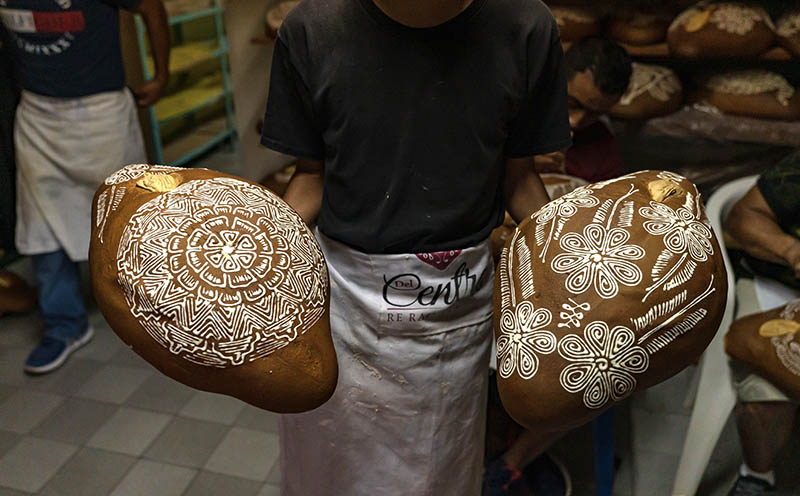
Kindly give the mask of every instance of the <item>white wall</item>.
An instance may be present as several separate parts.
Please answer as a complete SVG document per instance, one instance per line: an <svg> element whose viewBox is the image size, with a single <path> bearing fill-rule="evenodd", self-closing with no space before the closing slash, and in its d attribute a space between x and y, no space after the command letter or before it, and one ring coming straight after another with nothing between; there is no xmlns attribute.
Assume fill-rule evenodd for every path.
<svg viewBox="0 0 800 496"><path fill-rule="evenodd" d="M225 25L230 47L230 69L234 94L235 116L239 139L238 143L242 159L242 168L239 174L248 179L257 181L267 174L278 170L291 162L293 158L264 148L259 142L260 137L256 132L257 123L263 118L268 90L269 70L271 63L273 44L257 45L251 43L251 38L264 35L266 12L279 0L226 0L225 5Z"/></svg>

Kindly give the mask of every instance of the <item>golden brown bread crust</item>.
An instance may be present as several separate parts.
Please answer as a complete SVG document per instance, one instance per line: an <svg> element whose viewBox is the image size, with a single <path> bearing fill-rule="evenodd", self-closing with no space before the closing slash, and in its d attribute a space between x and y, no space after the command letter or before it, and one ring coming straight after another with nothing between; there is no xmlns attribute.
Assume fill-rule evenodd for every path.
<svg viewBox="0 0 800 496"><path fill-rule="evenodd" d="M800 322L800 300L776 309L743 317L734 321L725 338L725 348L728 355L751 366L761 375L796 399L800 399L800 342L797 341L795 332L799 326L783 325L781 332L771 332L764 324L773 321L783 321Z"/></svg>
<svg viewBox="0 0 800 496"><path fill-rule="evenodd" d="M308 249L308 245L282 245L282 235L263 229L266 221L255 224L260 211L253 210L251 218L241 211L232 212L224 198L208 200L197 213L205 218L180 217L186 212L183 201L191 202L193 198L187 191L185 198L170 192L155 192L135 186L144 171L176 177L182 186L212 185L204 191L197 187L193 194L224 193L228 185L242 186L258 200L267 190L251 182L205 169L180 169L134 165L109 178L96 192L93 207L93 228L89 257L92 283L98 306L115 333L138 354L167 376L194 388L234 396L258 407L281 413L307 411L324 403L335 390L338 368L329 329L327 271L297 283L300 289L312 287L322 298L303 306L278 297L275 289L285 290L291 268L279 269L297 261L297 249ZM258 242L256 258L213 244L220 239L232 239L236 232L248 234ZM173 230L150 228L172 215L179 220ZM222 273L207 260L220 264L235 262L248 270L228 265ZM300 219L281 199L281 215ZM296 236L311 235L300 221ZM164 245L164 258L147 250ZM282 322L274 312L280 308L288 312ZM270 328L247 328L263 322L271 322ZM225 326L224 321L241 323L235 330ZM207 283L217 276L225 280L215 285ZM170 193L174 201L161 204ZM199 250L187 248L192 241ZM303 323L314 323L304 330Z"/></svg>
<svg viewBox="0 0 800 496"><path fill-rule="evenodd" d="M632 77L627 91L616 105L608 112L612 117L629 120L647 119L671 114L679 109L683 100L683 92L681 82L673 71L665 67L634 63Z"/></svg>
<svg viewBox="0 0 800 496"><path fill-rule="evenodd" d="M695 186L687 180L670 172L646 171L581 188L547 205L523 223L507 243L499 265L495 288L495 330L498 352L498 387L504 407L519 424L543 430L557 430L581 425L627 395L663 381L699 358L721 322L727 290L727 279L719 245L707 223Z"/></svg>
<svg viewBox="0 0 800 496"><path fill-rule="evenodd" d="M597 35L601 33L603 28L600 17L592 10L580 7L552 6L550 8L557 22L560 35L561 42L570 42Z"/></svg>
<svg viewBox="0 0 800 496"><path fill-rule="evenodd" d="M614 17L609 24L608 31L610 36L617 41L628 44L638 46L656 44L665 41L668 28L671 20L663 16L638 14L632 13L626 13Z"/></svg>
<svg viewBox="0 0 800 496"><path fill-rule="evenodd" d="M690 8L676 18L670 26L667 36L670 52L674 55L692 58L705 57L754 57L763 53L774 43L775 37L774 28L768 14L762 8L739 2L724 2Z"/></svg>
<svg viewBox="0 0 800 496"><path fill-rule="evenodd" d="M35 308L37 301L37 293L21 278L12 272L5 270L0 270L0 315L11 312L18 313L30 311Z"/></svg>

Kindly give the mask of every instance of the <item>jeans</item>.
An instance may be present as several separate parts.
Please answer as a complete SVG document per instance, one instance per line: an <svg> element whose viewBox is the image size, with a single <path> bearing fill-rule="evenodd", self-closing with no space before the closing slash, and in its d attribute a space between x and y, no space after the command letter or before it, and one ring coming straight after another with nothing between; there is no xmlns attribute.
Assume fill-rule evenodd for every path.
<svg viewBox="0 0 800 496"><path fill-rule="evenodd" d="M39 285L39 303L40 311L45 327L44 335L66 341L71 341L80 337L86 331L88 320L80 286L80 275L78 264L70 259L62 249L56 251L32 256L34 272Z"/></svg>

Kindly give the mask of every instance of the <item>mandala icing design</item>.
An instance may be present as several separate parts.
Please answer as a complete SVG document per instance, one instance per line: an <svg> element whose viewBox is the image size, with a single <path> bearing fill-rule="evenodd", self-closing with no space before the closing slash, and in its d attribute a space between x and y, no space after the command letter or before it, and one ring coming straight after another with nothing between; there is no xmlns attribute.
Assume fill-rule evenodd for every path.
<svg viewBox="0 0 800 496"><path fill-rule="evenodd" d="M649 357L644 349L636 345L634 332L624 326L617 326L612 329L605 322L595 321L586 326L583 337L575 334L566 335L558 342L558 354L569 363L562 371L559 378L562 386L568 393L583 393L583 403L587 408L594 409L603 407L609 400L618 401L624 398L634 391L636 384L635 374L640 374L646 371L649 365Z"/></svg>
<svg viewBox="0 0 800 496"><path fill-rule="evenodd" d="M788 38L800 33L800 10L784 16L779 20L776 29L779 36Z"/></svg>
<svg viewBox="0 0 800 496"><path fill-rule="evenodd" d="M644 222L643 227L650 234L656 236L664 236L665 247L675 254L682 254L688 251L692 259L699 262L704 262L713 254L712 233L709 227L699 220L699 216L692 212L685 206L680 207L675 210L662 203L651 201L649 207L642 207L639 214L648 220Z"/></svg>
<svg viewBox="0 0 800 496"><path fill-rule="evenodd" d="M619 292L620 285L632 287L642 282L642 271L632 262L642 259L645 255L644 249L637 245L627 243L631 235L624 228L609 228L603 225L591 223L585 226L582 234L571 232L564 235L559 242L563 251L552 260L551 267L554 272L568 275L565 282L566 288L572 294L582 294L592 287L601 298L610 299L616 296Z"/></svg>
<svg viewBox="0 0 800 496"><path fill-rule="evenodd" d="M667 102L670 98L681 90L681 85L680 81L673 71L667 68L663 67L638 63L634 62L632 76L630 84L626 92L620 100L620 104L625 105L629 105L637 98L646 93L653 98L662 102Z"/></svg>
<svg viewBox="0 0 800 496"><path fill-rule="evenodd" d="M134 164L133 165L129 165L115 172L105 180L105 185L115 185L124 182L142 177L145 173L158 174L167 174L181 170L181 168L160 165Z"/></svg>
<svg viewBox="0 0 800 496"><path fill-rule="evenodd" d="M505 309L500 317L501 333L497 340L497 354L500 377L507 378L516 373L523 379L532 379L538 370L539 361L537 353L546 354L554 352L556 348L556 337L551 331L544 329L552 322L552 315L548 309L535 309L533 304L529 301L522 301L513 309Z"/></svg>
<svg viewBox="0 0 800 496"><path fill-rule="evenodd" d="M737 95L755 95L767 93L774 93L777 100L784 106L788 106L791 98L795 95L795 88L780 74L762 70L748 70L714 76L705 84L710 90Z"/></svg>
<svg viewBox="0 0 800 496"><path fill-rule="evenodd" d="M299 217L265 189L231 178L189 181L144 203L130 219L123 232L118 249L118 278L131 311L151 337L173 353L200 365L223 367L247 363L264 357L288 344L317 322L323 314L327 288L327 274L323 254Z"/></svg>

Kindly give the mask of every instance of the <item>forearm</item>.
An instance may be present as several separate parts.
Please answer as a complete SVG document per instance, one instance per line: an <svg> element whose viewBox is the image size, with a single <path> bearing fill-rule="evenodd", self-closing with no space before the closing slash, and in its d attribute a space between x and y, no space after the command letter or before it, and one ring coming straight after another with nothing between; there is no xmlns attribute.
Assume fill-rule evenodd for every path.
<svg viewBox="0 0 800 496"><path fill-rule="evenodd" d="M143 0L137 12L142 15L143 20L146 26L154 63L155 72L153 79L168 81L169 75L170 35L166 11L161 0Z"/></svg>
<svg viewBox="0 0 800 496"><path fill-rule="evenodd" d="M509 159L506 168L505 188L504 188L507 210L515 222L520 223L534 213L545 204L551 200L533 164L533 159Z"/></svg>
<svg viewBox="0 0 800 496"><path fill-rule="evenodd" d="M787 234L769 217L757 211L741 208L731 212L732 221L727 224L729 232L748 254L756 258L783 265L793 266L798 262L797 258L800 254L800 240Z"/></svg>
<svg viewBox="0 0 800 496"><path fill-rule="evenodd" d="M313 172L303 171L298 169L292 177L283 198L288 204L298 212L306 224L311 224L315 222L321 208L323 191L323 175L319 172Z"/></svg>

